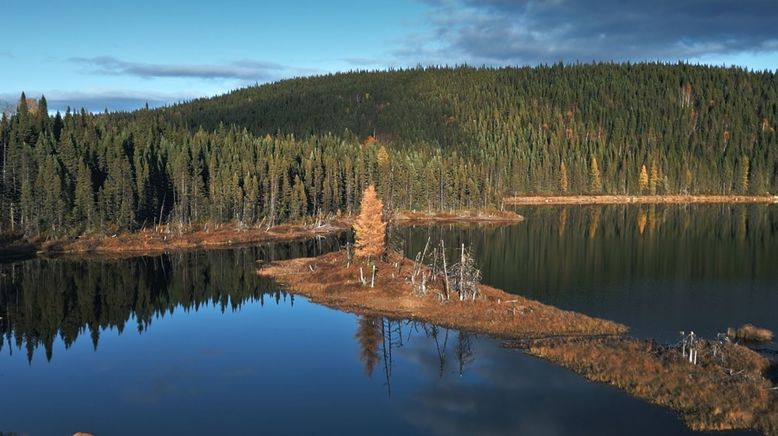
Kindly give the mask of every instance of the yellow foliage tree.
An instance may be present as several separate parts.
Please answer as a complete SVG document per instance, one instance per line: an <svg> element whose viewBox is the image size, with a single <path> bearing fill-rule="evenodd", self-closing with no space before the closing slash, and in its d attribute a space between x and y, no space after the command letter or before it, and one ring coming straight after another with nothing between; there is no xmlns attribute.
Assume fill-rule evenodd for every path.
<svg viewBox="0 0 778 436"><path fill-rule="evenodd" d="M569 184L566 166L564 162L562 162L560 166L560 189L563 194L567 193L569 188Z"/></svg>
<svg viewBox="0 0 778 436"><path fill-rule="evenodd" d="M639 177L639 190L641 194L645 193L649 186L649 178L646 166L645 167L645 164L641 166Z"/></svg>
<svg viewBox="0 0 778 436"><path fill-rule="evenodd" d="M598 163L596 157L592 156L590 172L591 180L591 189L592 193L599 193L602 189L602 185L600 171Z"/></svg>
<svg viewBox="0 0 778 436"><path fill-rule="evenodd" d="M742 155L739 164L739 188L740 192L744 194L748 193L749 189L749 183L750 161L747 155Z"/></svg>
<svg viewBox="0 0 778 436"><path fill-rule="evenodd" d="M355 253L358 257L369 258L376 258L384 252L386 223L382 220L383 204L381 200L377 197L374 185L369 185L364 192L360 207L360 212L354 224L355 236Z"/></svg>
<svg viewBox="0 0 778 436"><path fill-rule="evenodd" d="M649 182L649 191L650 195L657 195L658 189L660 182L660 174L657 166L656 161L652 161Z"/></svg>

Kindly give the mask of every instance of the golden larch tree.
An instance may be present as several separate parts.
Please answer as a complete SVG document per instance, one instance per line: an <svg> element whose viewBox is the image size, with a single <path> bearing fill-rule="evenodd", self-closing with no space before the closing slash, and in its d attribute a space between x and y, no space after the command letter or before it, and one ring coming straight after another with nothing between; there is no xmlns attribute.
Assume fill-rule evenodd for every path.
<svg viewBox="0 0 778 436"><path fill-rule="evenodd" d="M358 257L369 258L376 258L383 253L385 244L385 235L386 223L382 220L383 204L381 200L377 197L374 185L369 185L364 191L360 207L360 212L354 224L355 236L355 253Z"/></svg>
<svg viewBox="0 0 778 436"><path fill-rule="evenodd" d="M650 195L657 195L658 190L661 179L660 173L655 161L652 161L651 166L649 182L649 191Z"/></svg>
<svg viewBox="0 0 778 436"><path fill-rule="evenodd" d="M602 189L602 185L600 171L598 163L596 157L592 156L590 172L591 180L591 189L592 193L600 193Z"/></svg>
<svg viewBox="0 0 778 436"><path fill-rule="evenodd" d="M750 161L748 155L742 155L739 164L739 187L740 193L744 194L748 193L749 189L749 185Z"/></svg>
<svg viewBox="0 0 778 436"><path fill-rule="evenodd" d="M644 194L648 188L649 184L649 178L646 166L645 165L645 164L641 166L639 177L639 190L641 194Z"/></svg>
<svg viewBox="0 0 778 436"><path fill-rule="evenodd" d="M562 162L560 166L560 189L563 194L567 193L569 188L569 184L566 166L564 162Z"/></svg>

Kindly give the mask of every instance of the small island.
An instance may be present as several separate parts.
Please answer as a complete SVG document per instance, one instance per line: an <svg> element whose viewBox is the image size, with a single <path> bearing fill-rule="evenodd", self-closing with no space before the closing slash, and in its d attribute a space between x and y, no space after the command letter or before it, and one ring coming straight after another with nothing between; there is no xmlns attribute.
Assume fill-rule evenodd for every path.
<svg viewBox="0 0 778 436"><path fill-rule="evenodd" d="M430 243L413 261L386 248L384 240L385 224L381 219L383 206L371 185L364 193L360 213L354 224L356 242L354 247L313 258L300 258L270 263L257 270L257 274L275 279L291 292L303 295L316 303L358 314L417 320L466 331L491 335L505 340L505 346L517 348L570 369L592 380L612 384L641 399L673 409L680 414L690 428L698 430L756 429L766 434L775 434L778 429L778 397L775 386L764 374L770 364L767 358L725 337L709 340L696 337L692 331L677 345L660 344L627 336L627 326L614 322L564 310L480 284L480 276L464 246L448 248L459 253L459 262L446 264L446 247L430 248Z"/></svg>

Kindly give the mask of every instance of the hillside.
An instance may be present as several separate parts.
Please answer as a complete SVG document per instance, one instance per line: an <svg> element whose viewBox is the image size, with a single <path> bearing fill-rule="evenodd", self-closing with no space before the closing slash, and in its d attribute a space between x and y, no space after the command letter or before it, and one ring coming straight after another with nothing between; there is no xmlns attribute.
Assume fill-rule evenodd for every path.
<svg viewBox="0 0 778 436"><path fill-rule="evenodd" d="M499 206L504 195L547 194L764 194L778 192L778 81L774 73L678 64L584 64L495 69L462 67L347 73L295 79L237 90L225 95L154 110L141 110L127 114L94 115L83 112L56 117L26 109L0 123L3 175L0 210L0 230L30 234L58 235L137 228L175 222L179 229L196 223L233 221L248 225L283 222L314 214L354 211L363 188L373 182L391 208L434 210L478 209Z"/></svg>
<svg viewBox="0 0 778 436"><path fill-rule="evenodd" d="M568 192L591 192L592 158L597 159L603 192L636 194L639 190L679 193L775 193L778 109L778 82L774 73L753 73L742 69L660 64L586 64L494 69L459 68L347 73L291 80L239 90L226 95L163 109L165 115L190 128L216 129L220 123L238 125L257 135L289 133L304 137L311 134L353 132L363 139L374 134L380 141L413 146L421 142L437 144L467 156L508 161L512 172L525 174L510 181L510 192L555 192L561 190L561 165L566 165ZM643 165L649 182L639 185Z"/></svg>

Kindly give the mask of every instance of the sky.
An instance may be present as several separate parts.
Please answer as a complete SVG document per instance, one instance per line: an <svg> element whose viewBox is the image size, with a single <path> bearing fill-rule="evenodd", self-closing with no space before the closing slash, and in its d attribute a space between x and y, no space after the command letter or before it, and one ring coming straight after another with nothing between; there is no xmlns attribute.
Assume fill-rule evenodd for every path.
<svg viewBox="0 0 778 436"><path fill-rule="evenodd" d="M146 104L156 106L221 94L237 88L295 77L353 70L396 68L430 65L518 66L557 62L628 61L684 62L744 67L753 70L775 70L778 65L778 0L407 0L253 1L247 0L189 1L155 0L113 1L100 0L30 1L0 0L0 106L14 104L23 90L30 97L46 96L50 110L84 107L91 111L136 109Z"/></svg>

